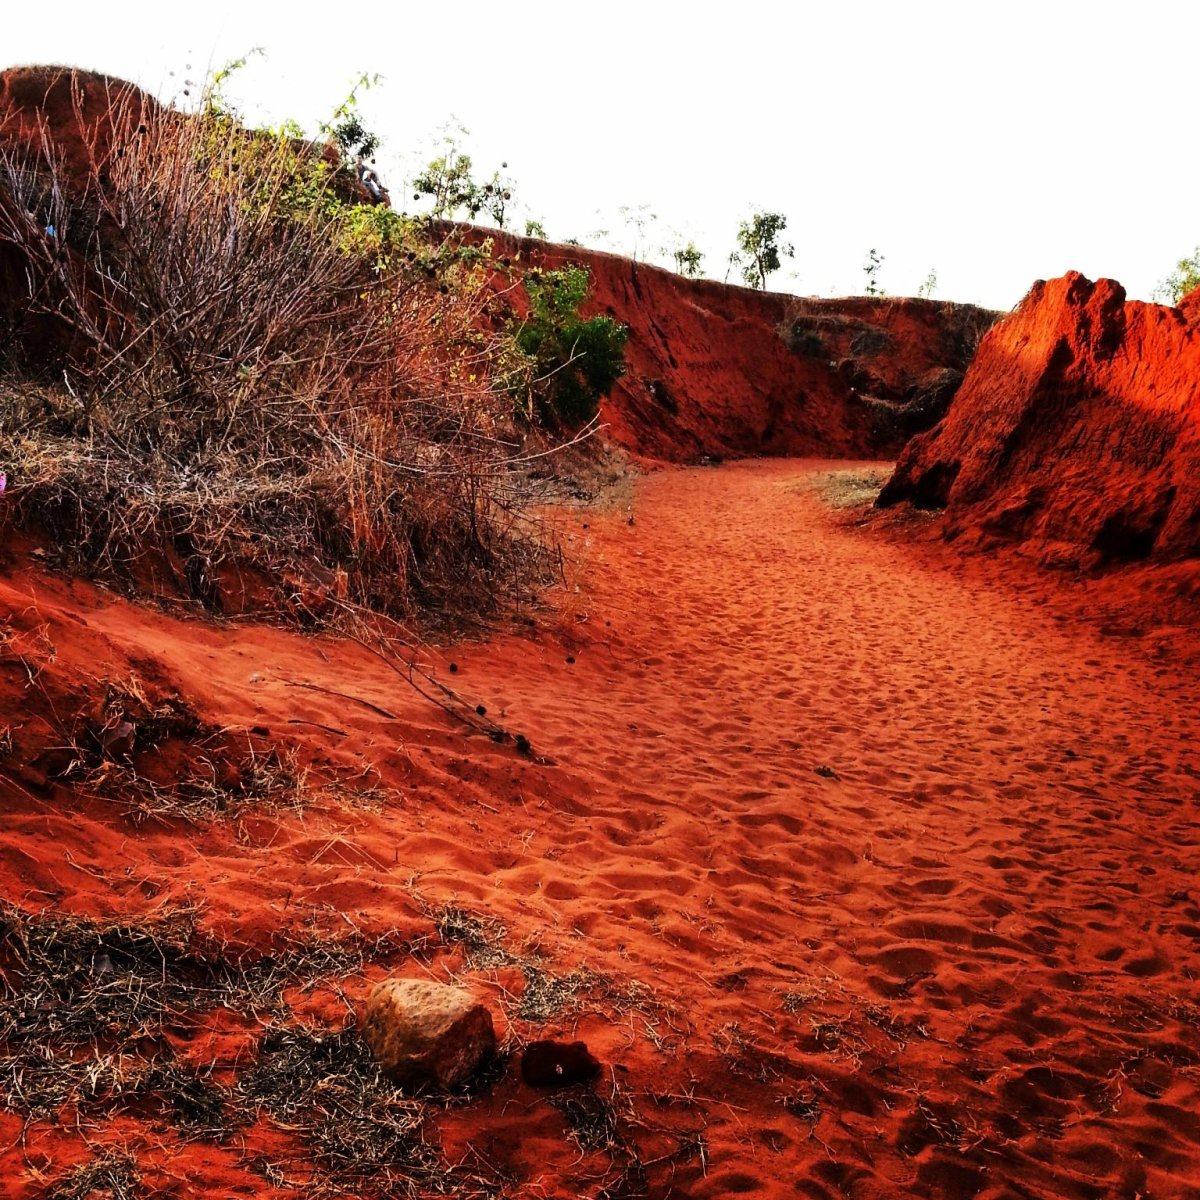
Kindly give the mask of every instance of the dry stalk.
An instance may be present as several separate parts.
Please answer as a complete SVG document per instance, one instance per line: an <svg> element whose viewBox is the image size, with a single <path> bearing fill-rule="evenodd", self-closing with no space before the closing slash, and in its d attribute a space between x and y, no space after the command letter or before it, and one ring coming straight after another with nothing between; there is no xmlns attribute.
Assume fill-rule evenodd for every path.
<svg viewBox="0 0 1200 1200"><path fill-rule="evenodd" d="M72 565L138 584L148 572L160 585L219 609L228 598L231 573L260 573L276 586L275 604L303 620L319 620L326 594L382 611L488 612L504 601L522 600L551 577L555 561L528 506L530 487L503 373L511 352L486 315L493 296L475 253L450 241L434 246L398 218L379 226L336 198L336 172L313 146L245 128L213 112L183 117L130 89L114 91L103 119L89 117L78 94L76 117L85 142L70 162L45 124L35 153L0 152L0 240L22 256L28 281L28 314L67 323L73 340L61 363L67 390L47 402L45 389L0 390L0 428L11 435L8 506L18 523L50 533Z"/></svg>

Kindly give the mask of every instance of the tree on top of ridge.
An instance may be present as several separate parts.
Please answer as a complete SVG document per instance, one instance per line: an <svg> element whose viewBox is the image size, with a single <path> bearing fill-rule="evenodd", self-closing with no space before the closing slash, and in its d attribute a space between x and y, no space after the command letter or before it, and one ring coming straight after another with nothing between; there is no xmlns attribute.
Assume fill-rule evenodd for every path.
<svg viewBox="0 0 1200 1200"><path fill-rule="evenodd" d="M436 218L453 219L459 210L465 210L468 220L473 221L485 211L503 230L513 200L514 182L507 174L507 162L501 163L501 169L494 172L490 180L480 183L473 177L474 164L471 156L463 151L454 130L448 130L442 137L443 152L433 158L412 181L414 201L424 196L432 200L431 215ZM467 130L459 125L458 132L466 134Z"/></svg>
<svg viewBox="0 0 1200 1200"><path fill-rule="evenodd" d="M789 244L780 244L779 239L787 224L786 217L780 213L755 213L740 225L737 237L738 249L736 261L741 265L743 277L748 286L765 290L767 276L781 268L780 255L792 257L795 249Z"/></svg>
<svg viewBox="0 0 1200 1200"><path fill-rule="evenodd" d="M1181 258L1176 264L1175 270L1157 285L1152 294L1153 299L1160 302L1175 305L1188 293L1200 286L1200 246L1198 246L1190 257Z"/></svg>

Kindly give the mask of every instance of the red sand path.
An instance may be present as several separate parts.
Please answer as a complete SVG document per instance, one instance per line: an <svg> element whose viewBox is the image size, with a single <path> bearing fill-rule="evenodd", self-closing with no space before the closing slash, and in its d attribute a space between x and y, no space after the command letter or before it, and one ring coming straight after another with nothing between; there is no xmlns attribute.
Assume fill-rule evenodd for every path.
<svg viewBox="0 0 1200 1200"><path fill-rule="evenodd" d="M454 649L455 682L555 762L544 766L457 731L437 711L421 707L355 647L268 630L184 622L51 580L38 607L62 663L73 652L150 660L209 718L267 726L345 764L372 762L393 792L379 813L318 802L303 818L280 813L197 830L131 826L97 801L13 797L1 839L6 897L31 905L49 893L73 909L146 911L169 897L204 894L214 927L253 942L318 905L333 905L362 929L430 928L416 902L455 902L504 922L512 948L536 943L561 972L583 965L648 986L654 1000L614 1017L595 1010L547 1030L585 1037L632 1108L626 1138L652 1166L635 1179L621 1157L580 1153L566 1139L562 1115L510 1075L490 1096L439 1117L438 1132L452 1157L471 1144L513 1180L506 1196L596 1196L604 1181L625 1181L612 1195L874 1197L1200 1197L1200 811L1200 724L1194 673L1069 616L1081 603L1057 578L979 562L964 571L943 545L913 545L850 525L820 499L813 481L836 464L775 461L660 472L638 482L634 522L584 511L572 519L590 571L589 618L566 644L549 634ZM212 1196L261 1185L239 1153L189 1147L164 1177L189 1160ZM498 1000L521 984L513 968L465 969L457 951L432 959L435 976L457 969ZM284 680L344 690L399 712L398 723ZM669 1155L689 1130L705 1132L707 1153ZM347 730L345 739L282 724L297 716ZM62 1136L44 1129L31 1144L52 1158Z"/></svg>

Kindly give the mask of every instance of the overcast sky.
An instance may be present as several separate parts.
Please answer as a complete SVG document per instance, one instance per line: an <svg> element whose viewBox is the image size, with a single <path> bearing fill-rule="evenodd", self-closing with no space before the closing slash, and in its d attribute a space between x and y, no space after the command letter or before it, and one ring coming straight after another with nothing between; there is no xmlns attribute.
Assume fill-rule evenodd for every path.
<svg viewBox="0 0 1200 1200"><path fill-rule="evenodd" d="M449 2L304 5L213 0L187 5L60 2L12 7L0 25L0 64L67 62L129 78L168 99L207 70L260 45L267 52L236 75L229 92L256 121L294 118L312 129L338 104L361 71L385 77L364 99L363 113L385 141L378 162L400 208L408 198L402 185L451 117L470 132L463 140L482 174L507 161L520 212L543 222L549 236L631 252L638 238L630 217L640 210L648 222L640 252L659 259L691 237L705 253L705 273L723 279L739 222L753 210L782 211L796 255L770 284L782 290L824 295L862 292L868 250L885 256L878 281L891 294L912 294L935 269L939 296L1009 309L1035 280L1073 269L1118 279L1139 299L1200 242L1200 161L1196 154L1194 59L1200 12L1196 3L957 2L731 3L719 6L608 0L590 4Z"/></svg>

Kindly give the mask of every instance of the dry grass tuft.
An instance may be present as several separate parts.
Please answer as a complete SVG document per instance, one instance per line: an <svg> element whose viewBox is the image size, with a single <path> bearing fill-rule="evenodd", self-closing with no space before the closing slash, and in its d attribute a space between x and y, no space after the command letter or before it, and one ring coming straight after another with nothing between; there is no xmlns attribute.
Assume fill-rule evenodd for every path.
<svg viewBox="0 0 1200 1200"><path fill-rule="evenodd" d="M17 374L0 391L0 432L5 433L6 509L17 524L43 533L63 565L224 609L249 585L252 607L273 607L305 622L322 620L330 598L388 612L486 613L551 581L557 558L527 509L531 491L507 382L513 349L488 312L495 299L482 253L450 239L438 244L394 214L341 202L332 165L313 148L281 135L250 131L220 113L183 114L148 104L136 89L115 89L103 118L75 113L89 139L68 162L48 125L33 153L0 150L0 239L22 264L29 294L13 307L23 324L0 339L65 384L59 389ZM61 333L58 344L28 345L48 324Z"/></svg>
<svg viewBox="0 0 1200 1200"><path fill-rule="evenodd" d="M390 1195L397 1185L431 1184L445 1173L437 1154L425 1141L423 1129L427 1104L404 1094L387 1082L363 1042L350 1027L334 1034L319 1029L271 1027L260 1042L258 1061L239 1081L239 1101L252 1113L264 1113L300 1137L315 1153L310 1167L342 1187L367 1186ZM285 1164L294 1171L303 1164Z"/></svg>
<svg viewBox="0 0 1200 1200"><path fill-rule="evenodd" d="M313 932L269 954L230 958L224 948L198 937L194 911L177 909L151 922L103 922L55 914L28 914L8 905L0 908L0 1105L29 1119L59 1119L65 1113L92 1120L117 1112L152 1115L185 1140L220 1140L266 1116L308 1148L291 1162L266 1164L264 1171L324 1195L367 1186L388 1195L449 1194L471 1197L495 1194L495 1184L444 1164L424 1133L433 1102L404 1095L385 1079L351 1023L336 1033L288 1023L287 990L325 985L338 989L339 981L362 973L368 960L385 960L408 948L392 937L331 939ZM213 1012L223 1009L270 1021L251 1064L230 1081L175 1056L171 1045ZM55 1196L136 1195L139 1180L131 1161L107 1153L60 1179ZM503 1062L475 1081L476 1088L490 1086Z"/></svg>
<svg viewBox="0 0 1200 1200"><path fill-rule="evenodd" d="M142 1196L141 1177L135 1158L125 1152L109 1148L103 1150L89 1161L78 1165L44 1192L45 1200L138 1200Z"/></svg>
<svg viewBox="0 0 1200 1200"><path fill-rule="evenodd" d="M484 917L455 905L447 904L434 912L436 931L443 944L461 946L464 950L468 965L473 968L489 968L513 963L515 959L502 945L507 932L503 924L494 918Z"/></svg>

